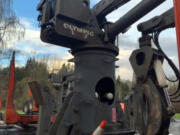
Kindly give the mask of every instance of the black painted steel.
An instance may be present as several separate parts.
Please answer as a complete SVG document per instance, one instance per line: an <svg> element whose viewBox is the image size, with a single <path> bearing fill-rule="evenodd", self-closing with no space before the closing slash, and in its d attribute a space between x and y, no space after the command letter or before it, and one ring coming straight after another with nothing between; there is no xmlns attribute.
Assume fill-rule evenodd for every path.
<svg viewBox="0 0 180 135"><path fill-rule="evenodd" d="M108 35L111 36L115 36L120 33L124 31L134 23L144 16L145 15L154 9L166 0L144 0L141 2L127 13L123 16L116 22L109 27L109 30Z"/></svg>
<svg viewBox="0 0 180 135"><path fill-rule="evenodd" d="M107 120L109 124L113 125L108 132L115 135L116 134L127 133L134 134L134 132L125 127L124 129L116 128L112 123L112 109L115 98L115 63L118 59L116 58L119 52L118 47L114 45L115 37L120 33L121 33L130 26L149 12L166 0L144 0L113 24L106 21L105 16L120 6L128 2L130 0L106 0L100 2L91 10L89 6L89 0L50 0L45 2L42 1L38 8L40 15L38 19L40 21L41 29L41 37L42 41L69 48L71 48L71 52L74 57L75 58L70 61L75 63L74 80L74 85L72 95L58 115L58 118L50 132L53 134L62 135L90 135L97 127L102 120ZM145 75L148 72L144 71ZM106 95L109 94L110 98ZM143 74L139 75L143 77Z"/></svg>
<svg viewBox="0 0 180 135"><path fill-rule="evenodd" d="M159 16L157 16L145 22L139 24L138 26L138 30L144 34L148 34L153 32L162 31L166 29L175 27L174 12L174 8L172 8L170 9L161 15Z"/></svg>
<svg viewBox="0 0 180 135"><path fill-rule="evenodd" d="M94 12L96 16L100 23L103 19L104 19L106 15L107 15L116 9L122 6L131 0L101 0L100 2L93 7L93 12Z"/></svg>

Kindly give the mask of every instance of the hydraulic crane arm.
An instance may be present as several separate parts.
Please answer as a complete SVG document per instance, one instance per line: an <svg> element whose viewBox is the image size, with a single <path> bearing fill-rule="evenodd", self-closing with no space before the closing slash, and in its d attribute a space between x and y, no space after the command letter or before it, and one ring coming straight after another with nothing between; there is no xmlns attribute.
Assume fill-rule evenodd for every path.
<svg viewBox="0 0 180 135"><path fill-rule="evenodd" d="M118 34L123 32L134 23L144 16L145 15L154 9L166 0L144 0L142 1L127 13L123 16L116 22L109 27L109 29L108 33L109 37L118 35Z"/></svg>
<svg viewBox="0 0 180 135"><path fill-rule="evenodd" d="M143 35L147 35L151 33L155 33L154 34L153 38L157 47L161 53L165 58L166 59L173 70L175 74L177 79L179 79L180 77L179 71L175 64L172 61L163 51L160 46L158 42L159 33L166 29L175 27L175 20L176 22L177 39L178 43L178 54L180 59L180 46L179 42L180 36L179 32L180 30L178 26L180 23L179 17L177 13L180 8L180 7L177 8L178 4L177 6L176 2L174 8L172 8L167 11L161 15L159 16L157 16L149 20L138 25L138 29ZM175 107L176 111L179 112L180 110L178 110L180 104L178 102L180 101L179 96L180 98L180 93L179 89L180 87L180 83L178 83L178 87L176 91L172 93L169 94L171 98L171 101Z"/></svg>
<svg viewBox="0 0 180 135"><path fill-rule="evenodd" d="M142 32L143 34L147 34L159 31L166 30L164 29L175 27L174 14L174 8L172 8L170 9L161 15L159 16L157 16L149 20L138 25L138 30Z"/></svg>
<svg viewBox="0 0 180 135"><path fill-rule="evenodd" d="M131 0L101 0L100 2L96 4L93 8L93 10L98 20L101 19L102 19L107 15L116 9L130 1Z"/></svg>

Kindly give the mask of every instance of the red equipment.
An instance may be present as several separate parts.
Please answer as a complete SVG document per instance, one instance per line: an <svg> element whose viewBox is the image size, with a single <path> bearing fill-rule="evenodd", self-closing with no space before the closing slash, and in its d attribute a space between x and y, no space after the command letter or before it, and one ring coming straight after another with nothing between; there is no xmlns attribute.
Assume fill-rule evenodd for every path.
<svg viewBox="0 0 180 135"><path fill-rule="evenodd" d="M115 122L116 122L116 108L112 108L112 121Z"/></svg>
<svg viewBox="0 0 180 135"><path fill-rule="evenodd" d="M123 111L125 111L125 104L124 103L120 103L120 105Z"/></svg>
<svg viewBox="0 0 180 135"><path fill-rule="evenodd" d="M180 15L179 17L180 11L180 0L174 0L174 6L175 20L176 30L177 44L178 53L179 63L179 69L180 67ZM180 103L173 103L173 107L174 106L177 113L180 113Z"/></svg>
<svg viewBox="0 0 180 135"><path fill-rule="evenodd" d="M103 120L93 133L92 135L103 135L105 129L107 124L107 121L105 120Z"/></svg>
<svg viewBox="0 0 180 135"><path fill-rule="evenodd" d="M0 111L2 108L2 96L1 98L2 93L0 91Z"/></svg>
<svg viewBox="0 0 180 135"><path fill-rule="evenodd" d="M180 0L174 0L174 6L175 14L175 18L176 30L177 38L178 48L177 46L178 50L179 64L179 68L180 66L180 15L179 17L180 11Z"/></svg>
<svg viewBox="0 0 180 135"><path fill-rule="evenodd" d="M15 82L15 54L13 51L13 55L10 66L9 80L8 89L7 98L6 109L5 118L5 122L8 124L17 123L19 120L19 116L14 108L13 101L13 97Z"/></svg>
<svg viewBox="0 0 180 135"><path fill-rule="evenodd" d="M39 112L39 108L36 107L36 102L33 100L32 111L33 112ZM31 90L29 88L29 97L31 97L33 99L33 98Z"/></svg>
<svg viewBox="0 0 180 135"><path fill-rule="evenodd" d="M0 109L2 109L2 98L0 96Z"/></svg>
<svg viewBox="0 0 180 135"><path fill-rule="evenodd" d="M13 100L13 96L15 85L15 52L13 52L13 55L10 66L9 81L8 87L7 100L6 106L5 119L5 123L8 124L14 124L21 123L25 125L31 123L37 122L38 118L38 116L37 115L31 116L23 115L19 115L16 111L14 107Z"/></svg>
<svg viewBox="0 0 180 135"><path fill-rule="evenodd" d="M39 108L36 107L36 103L34 99L33 101L32 112L39 112ZM30 87L29 89L29 97L33 99L33 95ZM30 76L30 81L32 81L32 78Z"/></svg>

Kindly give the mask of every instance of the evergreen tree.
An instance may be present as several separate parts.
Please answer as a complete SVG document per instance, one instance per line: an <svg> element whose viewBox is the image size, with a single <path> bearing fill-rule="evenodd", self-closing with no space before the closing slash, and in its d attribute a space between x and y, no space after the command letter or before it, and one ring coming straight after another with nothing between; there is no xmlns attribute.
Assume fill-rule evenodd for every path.
<svg viewBox="0 0 180 135"><path fill-rule="evenodd" d="M116 85L115 83L116 87L116 98L121 99L119 100L123 100L126 95L131 91L131 86L129 84L131 83L129 81L125 81L121 80L120 76L118 76L116 80Z"/></svg>

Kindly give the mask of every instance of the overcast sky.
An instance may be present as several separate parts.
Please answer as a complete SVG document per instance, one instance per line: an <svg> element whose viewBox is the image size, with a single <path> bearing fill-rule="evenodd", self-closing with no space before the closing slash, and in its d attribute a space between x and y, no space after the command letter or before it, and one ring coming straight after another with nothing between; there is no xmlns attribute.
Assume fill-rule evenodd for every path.
<svg viewBox="0 0 180 135"><path fill-rule="evenodd" d="M13 42L9 47L12 47L18 50L24 51L24 55L19 55L16 59L16 61L17 65L22 66L26 63L27 58L30 56L35 56L40 59L41 57L46 56L57 57L60 61L65 61L71 57L72 57L68 52L68 48L58 47L60 46L51 45L41 42L39 37L40 33L40 29L38 25L37 19L38 13L36 10L37 4L38 4L40 0L14 0L14 8L18 17L20 18L22 25L23 23L26 29L26 33L25 36L23 40L17 42ZM140 37L140 33L138 32L137 31L136 27L138 23L142 22L151 18L154 16L159 15L167 10L173 6L173 0L167 0L164 3L150 13L134 24L128 32L124 34L119 36L119 41L120 53L118 57L120 59L117 63L117 65L121 67L117 70L117 74L118 74L124 79L130 79L131 81L132 74L132 70L128 59L133 50L138 48L138 38ZM160 42L162 45L162 47L167 54L172 58L174 62L178 65L177 61L177 57L176 38L175 29L169 29L171 30L167 30L161 34L160 38ZM122 7L114 11L114 12L107 16L107 19L112 22L116 21L117 20L134 6L142 0L131 0L129 3ZM168 75L171 75L170 69L167 66L167 64L164 65L165 69ZM96 3L100 0L91 0L91 7Z"/></svg>

